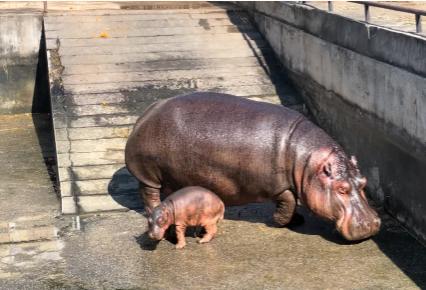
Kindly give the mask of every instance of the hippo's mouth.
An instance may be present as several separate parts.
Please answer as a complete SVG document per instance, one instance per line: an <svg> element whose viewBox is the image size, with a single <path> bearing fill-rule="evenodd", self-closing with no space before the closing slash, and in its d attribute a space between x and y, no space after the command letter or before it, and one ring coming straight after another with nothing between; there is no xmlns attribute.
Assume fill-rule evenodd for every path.
<svg viewBox="0 0 426 290"><path fill-rule="evenodd" d="M164 233L162 234L157 234L152 232L148 232L148 234L149 238L156 241L160 241L164 239Z"/></svg>
<svg viewBox="0 0 426 290"><path fill-rule="evenodd" d="M380 219L376 213L372 211L368 216L359 214L354 214L346 212L336 221L336 228L339 232L346 240L350 241L354 241L366 239L378 233L381 223Z"/></svg>

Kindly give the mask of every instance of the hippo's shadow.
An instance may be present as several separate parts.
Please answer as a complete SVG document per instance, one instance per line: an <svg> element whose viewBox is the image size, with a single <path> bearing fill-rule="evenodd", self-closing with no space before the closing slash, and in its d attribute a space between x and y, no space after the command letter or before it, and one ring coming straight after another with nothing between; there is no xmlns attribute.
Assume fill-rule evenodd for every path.
<svg viewBox="0 0 426 290"><path fill-rule="evenodd" d="M136 241L139 245L142 250L149 251L155 251L159 243L159 241L156 241L149 238L148 233L149 232L144 232L144 233L138 236L134 236Z"/></svg>
<svg viewBox="0 0 426 290"><path fill-rule="evenodd" d="M333 223L323 220L312 213L304 207L298 206L297 211L298 215L304 217L286 226L290 230L301 234L310 235L318 235L325 239L334 243L344 245L357 243L360 241L354 242L345 240L337 231ZM239 206L227 207L225 213L225 219L230 220L236 220L247 221L255 223L263 223L270 227L277 227L272 218L275 208L275 204L271 202L266 202L264 203L256 203Z"/></svg>
<svg viewBox="0 0 426 290"><path fill-rule="evenodd" d="M116 202L121 206L126 209L134 210L140 213L143 213L143 204L138 192L139 184L138 180L130 174L126 167L122 167L114 173L108 185L108 192L111 197Z"/></svg>
<svg viewBox="0 0 426 290"><path fill-rule="evenodd" d="M142 250L149 251L153 251L157 249L158 244L163 241L156 241L149 238L147 231L140 235L135 237L136 242L137 242ZM188 227L185 234L185 237L200 238L206 233L203 227ZM165 236L165 240L173 245L177 245L177 239L175 229L176 228L172 225L166 232Z"/></svg>
<svg viewBox="0 0 426 290"><path fill-rule="evenodd" d="M364 240L356 241L349 241L343 238L340 233L336 230L334 222L327 221L315 215L306 208L301 206L297 209L299 214L303 215L304 219L304 223L299 225L293 226L292 225L288 226L288 229L297 233L308 235L315 235L320 236L324 239L337 244L342 245L358 244Z"/></svg>

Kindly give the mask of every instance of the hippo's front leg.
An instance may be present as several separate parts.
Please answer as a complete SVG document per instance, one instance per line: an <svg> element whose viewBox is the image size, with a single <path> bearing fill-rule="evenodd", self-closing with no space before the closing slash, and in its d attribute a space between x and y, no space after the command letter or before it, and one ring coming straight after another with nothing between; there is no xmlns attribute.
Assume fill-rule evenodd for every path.
<svg viewBox="0 0 426 290"><path fill-rule="evenodd" d="M281 227L288 225L292 219L292 218L295 213L297 203L296 200L295 195L289 190L287 190L277 195L276 195L274 199L276 203L276 210L273 216L274 221Z"/></svg>
<svg viewBox="0 0 426 290"><path fill-rule="evenodd" d="M141 183L140 182L139 191L139 192L141 196L144 203L146 215L149 216L152 212L153 209L161 203L160 194L160 189L149 187Z"/></svg>
<svg viewBox="0 0 426 290"><path fill-rule="evenodd" d="M176 225L176 234L177 240L176 249L181 249L185 247L186 246L186 242L185 237L186 227L185 225L177 224Z"/></svg>

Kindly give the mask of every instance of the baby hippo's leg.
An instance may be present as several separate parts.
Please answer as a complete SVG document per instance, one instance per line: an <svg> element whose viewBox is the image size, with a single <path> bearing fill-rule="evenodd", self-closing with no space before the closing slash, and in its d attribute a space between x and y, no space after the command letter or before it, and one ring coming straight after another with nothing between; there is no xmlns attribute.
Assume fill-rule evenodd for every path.
<svg viewBox="0 0 426 290"><path fill-rule="evenodd" d="M212 240L215 235L217 231L217 225L216 220L213 224L209 224L205 226L206 233L201 240L197 241L201 244L202 243L206 243Z"/></svg>
<svg viewBox="0 0 426 290"><path fill-rule="evenodd" d="M175 229L176 231L177 240L176 249L180 249L185 247L186 245L185 237L186 227L185 225L176 225Z"/></svg>

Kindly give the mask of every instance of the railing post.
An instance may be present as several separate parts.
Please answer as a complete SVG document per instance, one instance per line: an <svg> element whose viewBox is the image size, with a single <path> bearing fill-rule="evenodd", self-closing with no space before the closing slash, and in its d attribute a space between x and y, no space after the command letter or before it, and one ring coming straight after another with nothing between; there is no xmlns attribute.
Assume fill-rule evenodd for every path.
<svg viewBox="0 0 426 290"><path fill-rule="evenodd" d="M367 4L364 4L364 10L365 22L370 22L370 11L369 7L371 7Z"/></svg>
<svg viewBox="0 0 426 290"><path fill-rule="evenodd" d="M43 1L43 13L45 14L47 11L47 1Z"/></svg>
<svg viewBox="0 0 426 290"><path fill-rule="evenodd" d="M333 12L333 2L332 1L328 1L328 12Z"/></svg>
<svg viewBox="0 0 426 290"><path fill-rule="evenodd" d="M421 33L422 31L421 15L419 14L415 14L416 29L416 33Z"/></svg>

